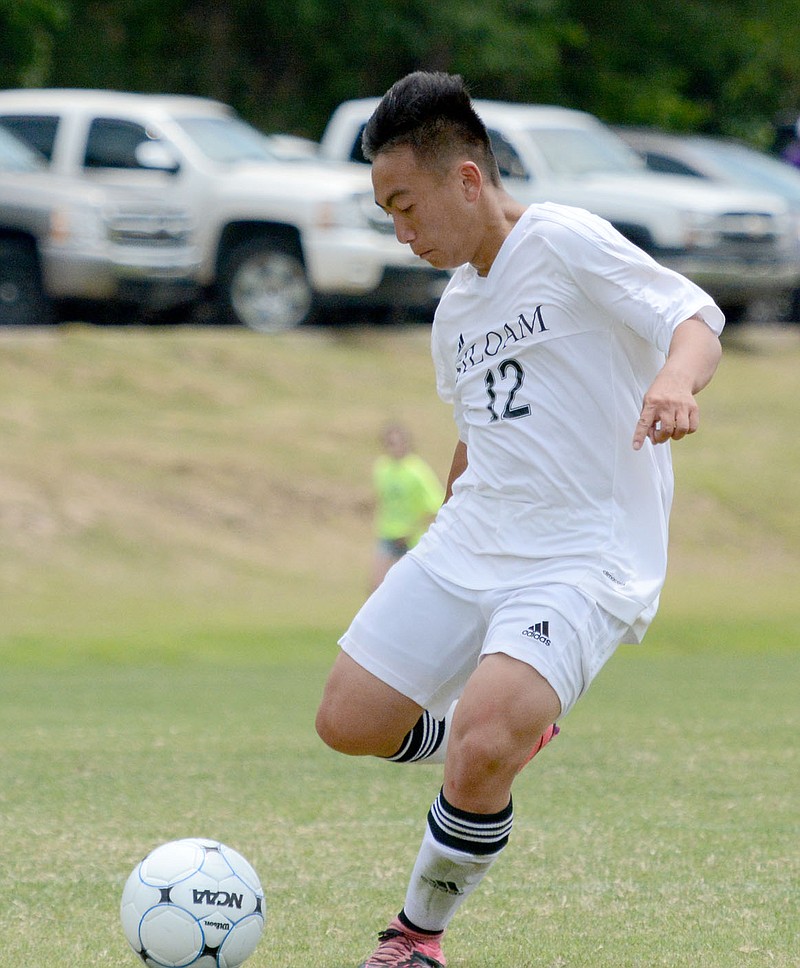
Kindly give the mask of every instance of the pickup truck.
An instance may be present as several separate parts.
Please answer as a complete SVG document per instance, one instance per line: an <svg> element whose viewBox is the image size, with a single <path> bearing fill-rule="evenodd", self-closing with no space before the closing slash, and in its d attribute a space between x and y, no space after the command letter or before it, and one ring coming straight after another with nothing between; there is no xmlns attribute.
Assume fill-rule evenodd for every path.
<svg viewBox="0 0 800 968"><path fill-rule="evenodd" d="M689 277L716 297L731 322L781 307L800 279L800 259L793 219L784 200L775 195L648 171L639 156L597 118L584 112L559 107L476 100L475 105L488 130L505 184L512 195L525 204L546 201L577 206L602 216L661 263ZM362 161L361 132L378 101L377 97L344 102L333 112L320 141L320 156L327 159Z"/></svg>
<svg viewBox="0 0 800 968"><path fill-rule="evenodd" d="M159 199L128 191L108 191L76 180L52 175L46 169L40 156L0 127L0 325L40 325L55 322L73 303L100 305L118 311L120 303L138 310L168 310L197 298L196 259L187 216Z"/></svg>
<svg viewBox="0 0 800 968"><path fill-rule="evenodd" d="M375 206L367 170L352 163L329 164L311 160L281 160L267 138L223 104L206 98L80 90L22 90L0 92L0 124L44 153L53 173L80 178L90 185L149 188L165 192L193 216L199 253L198 281L220 321L242 324L263 332L282 330L308 321L325 307L367 307L396 312L433 310L448 276L431 268L395 239L389 220Z"/></svg>

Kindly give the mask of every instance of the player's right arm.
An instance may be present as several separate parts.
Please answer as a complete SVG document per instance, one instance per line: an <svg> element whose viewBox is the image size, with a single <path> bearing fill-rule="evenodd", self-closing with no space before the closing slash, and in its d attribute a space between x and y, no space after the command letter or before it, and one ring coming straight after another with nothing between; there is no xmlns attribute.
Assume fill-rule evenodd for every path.
<svg viewBox="0 0 800 968"><path fill-rule="evenodd" d="M468 463L467 452L467 446L463 441L459 440L455 449L447 482L445 497L445 503L448 501L452 493L452 488L455 481L462 474L466 468Z"/></svg>
<svg viewBox="0 0 800 968"><path fill-rule="evenodd" d="M681 322L675 329L666 362L645 395L640 417L635 429L633 444L635 451L640 449L648 436L653 444L660 444L670 439L679 440L697 430L700 413L694 396L709 383L720 361L721 345L718 337L698 314Z"/></svg>

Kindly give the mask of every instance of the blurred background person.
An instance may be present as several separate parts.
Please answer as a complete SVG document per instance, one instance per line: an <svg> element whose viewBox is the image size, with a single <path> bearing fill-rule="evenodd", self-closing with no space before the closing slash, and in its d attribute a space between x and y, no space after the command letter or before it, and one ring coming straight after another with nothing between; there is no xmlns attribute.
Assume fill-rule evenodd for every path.
<svg viewBox="0 0 800 968"><path fill-rule="evenodd" d="M412 451L412 439L409 430L400 423L390 423L383 429L382 438L383 453L377 458L373 467L373 483L376 496L375 527L377 538L371 570L371 586L373 590L380 585L390 567L415 545L432 521L444 498L444 489L437 475L427 462Z"/></svg>

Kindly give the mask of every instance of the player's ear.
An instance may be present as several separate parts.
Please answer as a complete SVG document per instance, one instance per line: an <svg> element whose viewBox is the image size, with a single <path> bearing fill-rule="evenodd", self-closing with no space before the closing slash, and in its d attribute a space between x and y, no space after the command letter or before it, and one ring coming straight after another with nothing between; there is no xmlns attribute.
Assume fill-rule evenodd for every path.
<svg viewBox="0 0 800 968"><path fill-rule="evenodd" d="M464 161L459 167L459 174L461 182L462 190L467 201L474 202L480 195L482 187L482 175L478 166L473 161Z"/></svg>

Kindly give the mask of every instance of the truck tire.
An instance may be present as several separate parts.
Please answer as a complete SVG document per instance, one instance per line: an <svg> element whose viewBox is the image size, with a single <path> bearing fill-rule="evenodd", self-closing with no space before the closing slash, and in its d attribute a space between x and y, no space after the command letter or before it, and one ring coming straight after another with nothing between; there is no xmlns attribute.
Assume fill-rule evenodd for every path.
<svg viewBox="0 0 800 968"><path fill-rule="evenodd" d="M219 282L219 291L222 314L229 321L263 333L273 333L293 328L309 321L314 313L314 296L300 256L277 241L266 237L257 237L245 241L234 247L223 261Z"/></svg>
<svg viewBox="0 0 800 968"><path fill-rule="evenodd" d="M52 307L43 289L37 257L32 244L23 239L0 239L0 325L13 326L50 325L53 321Z"/></svg>

